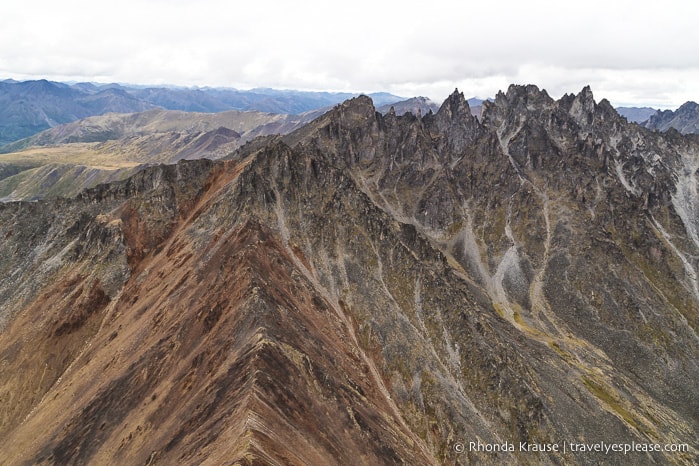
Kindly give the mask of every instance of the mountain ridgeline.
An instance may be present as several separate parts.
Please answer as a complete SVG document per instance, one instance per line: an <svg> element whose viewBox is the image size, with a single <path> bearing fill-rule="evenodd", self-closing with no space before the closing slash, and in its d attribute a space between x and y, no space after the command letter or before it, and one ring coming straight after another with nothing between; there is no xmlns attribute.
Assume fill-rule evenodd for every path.
<svg viewBox="0 0 699 466"><path fill-rule="evenodd" d="M188 160L146 168L125 180L88 189L73 198L0 204L0 441L4 464L696 464L699 435L699 281L699 138L674 132L654 133L620 117L607 101L595 102L589 88L556 101L535 86L513 86L483 105L480 121L457 90L433 114L380 114L369 97L355 97L288 135L254 139L225 160ZM601 444L679 445L682 451L608 452L571 450L570 444Z"/></svg>
<svg viewBox="0 0 699 466"><path fill-rule="evenodd" d="M247 141L263 135L287 133L307 123L325 112L309 112L302 115L287 115L252 112L229 111L216 113L199 113L154 109L145 112L96 116L58 126L0 148L0 202L11 200L34 200L46 197L72 197L84 189L104 182L124 179L147 164L176 162L183 159L217 159L228 155Z"/></svg>
<svg viewBox="0 0 699 466"><path fill-rule="evenodd" d="M157 108L193 112L216 113L230 110L253 111L282 114L299 114L334 105L357 94L266 89L241 90L230 88L147 87L130 85L81 83L71 84L41 80L20 82L11 80L0 81L0 146L31 136L41 131L88 117L112 113L135 113ZM400 97L380 92L372 94L378 105L400 101Z"/></svg>

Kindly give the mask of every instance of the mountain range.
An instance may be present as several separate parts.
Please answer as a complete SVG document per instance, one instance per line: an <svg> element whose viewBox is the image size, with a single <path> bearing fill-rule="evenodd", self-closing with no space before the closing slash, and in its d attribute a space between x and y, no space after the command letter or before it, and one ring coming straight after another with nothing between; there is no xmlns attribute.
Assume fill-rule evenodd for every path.
<svg viewBox="0 0 699 466"><path fill-rule="evenodd" d="M46 129L88 117L110 113L134 113L156 108L194 112L220 112L230 110L247 111L251 110L268 113L299 114L337 104L355 95L350 93L311 92L264 89L240 90L228 88L201 88L147 87L130 85L81 83L69 84L44 80L30 81L5 80L0 83L0 145L26 138ZM399 97L386 93L370 94L379 105L404 100Z"/></svg>
<svg viewBox="0 0 699 466"><path fill-rule="evenodd" d="M581 464L695 464L699 459L699 281L699 138L676 131L651 131L620 116L606 100L596 102L589 87L556 100L535 86L511 86L483 104L479 119L457 90L434 112L380 112L368 96L355 97L285 134L255 137L220 160L200 159L142 167L123 180L96 185L73 196L0 203L0 444L4 445L0 464ZM604 445L635 445L633 452L604 451Z"/></svg>
<svg viewBox="0 0 699 466"><path fill-rule="evenodd" d="M154 109L145 112L130 114L110 114L91 117L55 127L5 146L0 151L0 201L25 199L30 200L48 196L74 196L83 189L103 182L124 179L146 164L176 162L181 159L222 158L255 137L273 134L284 134L303 125L322 113L322 109L299 115L272 114L252 111L230 111L215 113L201 113Z"/></svg>
<svg viewBox="0 0 699 466"><path fill-rule="evenodd" d="M114 113L86 118L54 127L31 136L0 147L0 201L17 200L33 200L48 196L74 196L83 189L104 182L124 179L148 163L174 163L181 159L222 158L255 137L276 134L286 134L324 113L328 109L318 109L296 115L231 110L215 113L187 112L157 108L137 113ZM381 106L377 109L384 114L392 110L399 114L436 112L439 107L428 99L420 97ZM479 115L481 100L469 99L476 106L471 108L474 115Z"/></svg>
<svg viewBox="0 0 699 466"><path fill-rule="evenodd" d="M658 112L658 110L650 107L615 107L616 110L620 115L626 117L628 121L637 123L641 124L645 122L652 116Z"/></svg>
<svg viewBox="0 0 699 466"><path fill-rule="evenodd" d="M351 93L311 92L260 88L248 90L239 90L231 88L187 88L170 86L156 87L115 84L75 83L71 84L44 80L30 81L17 81L9 79L0 82L0 146L24 139L44 130L85 118L110 113L135 113L157 108L202 113L214 113L232 110L295 115L322 110L327 111L330 107L356 95ZM696 110L691 111L693 102L689 102L676 111L682 113L676 118L671 110L661 111L647 107L620 107L615 110L629 120L653 129L666 130L673 127L683 133L699 131L699 120ZM370 94L379 111L387 114L392 104L399 115L408 111L416 114L418 109L423 113L430 111L436 112L439 105L424 97L406 99L384 92ZM479 116L482 99L472 98L468 102L474 115Z"/></svg>

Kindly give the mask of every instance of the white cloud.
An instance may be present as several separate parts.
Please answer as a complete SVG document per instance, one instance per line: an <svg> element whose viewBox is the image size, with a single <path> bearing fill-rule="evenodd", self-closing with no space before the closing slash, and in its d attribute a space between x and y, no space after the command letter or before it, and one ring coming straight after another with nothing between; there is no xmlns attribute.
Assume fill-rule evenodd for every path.
<svg viewBox="0 0 699 466"><path fill-rule="evenodd" d="M302 3L264 0L242 4L219 0L90 2L79 0L53 2L40 0L5 6L0 19L0 74L7 77L91 80L143 83L370 91L387 90L407 96L425 94L439 101L457 86L468 95L489 96L513 82L538 84L554 95L576 91L590 83L597 98L607 97L614 103L677 106L687 99L699 100L699 54L695 52L699 31L694 23L699 15L699 3L670 0L662 3L637 1L507 1L473 2L359 1L336 4L316 0Z"/></svg>

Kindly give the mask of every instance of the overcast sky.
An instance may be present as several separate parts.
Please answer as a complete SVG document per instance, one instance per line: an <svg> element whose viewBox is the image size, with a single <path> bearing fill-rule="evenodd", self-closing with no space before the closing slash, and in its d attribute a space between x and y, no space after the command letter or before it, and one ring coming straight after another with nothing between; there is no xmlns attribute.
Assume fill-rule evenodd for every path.
<svg viewBox="0 0 699 466"><path fill-rule="evenodd" d="M249 2L214 0L122 0L118 2L28 0L4 2L0 10L0 78L66 80L197 86L253 87L364 92L385 91L408 97L422 94L439 102L457 87L467 96L489 97L512 83L537 85L556 98L590 84L597 101L607 97L613 104L675 108L687 100L699 101L699 2L689 0L519 1L502 0L456 1L429 0L415 1L352 0L347 2L254 0Z"/></svg>

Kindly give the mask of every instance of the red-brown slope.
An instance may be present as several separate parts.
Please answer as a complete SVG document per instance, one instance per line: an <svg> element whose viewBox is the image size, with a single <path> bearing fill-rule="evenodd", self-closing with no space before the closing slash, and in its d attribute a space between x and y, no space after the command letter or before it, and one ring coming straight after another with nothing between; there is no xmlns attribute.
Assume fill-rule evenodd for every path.
<svg viewBox="0 0 699 466"><path fill-rule="evenodd" d="M45 397L45 402L8 438L5 463L108 464L263 464L387 464L410 462L429 463L375 384L369 368L333 310L297 268L274 234L253 221L199 246L185 227L127 285L89 347Z"/></svg>
<svg viewBox="0 0 699 466"><path fill-rule="evenodd" d="M60 280L42 294L0 334L0 361L4 361L0 369L0 402L2 406L0 422L0 438L20 423L40 401L48 390L59 378L79 354L86 340L90 340L96 334L107 307L109 300L99 281L76 272Z"/></svg>

